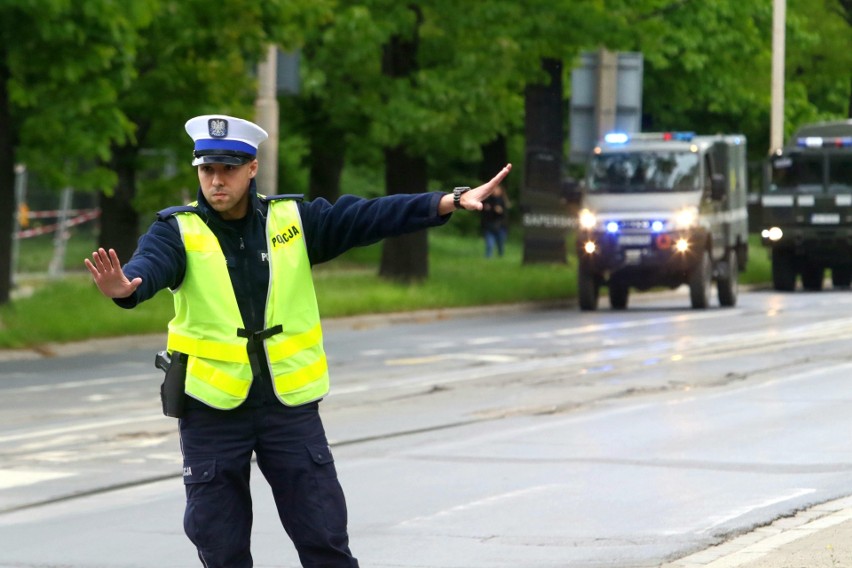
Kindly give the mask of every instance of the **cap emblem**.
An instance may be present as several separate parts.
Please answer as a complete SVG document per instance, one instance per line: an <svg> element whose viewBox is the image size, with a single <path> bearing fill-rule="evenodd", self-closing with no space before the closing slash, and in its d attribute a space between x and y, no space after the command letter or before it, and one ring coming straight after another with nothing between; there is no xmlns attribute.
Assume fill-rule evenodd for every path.
<svg viewBox="0 0 852 568"><path fill-rule="evenodd" d="M227 137L228 133L228 121L224 119L217 118L213 118L208 121L208 130L211 137L216 138L223 138Z"/></svg>

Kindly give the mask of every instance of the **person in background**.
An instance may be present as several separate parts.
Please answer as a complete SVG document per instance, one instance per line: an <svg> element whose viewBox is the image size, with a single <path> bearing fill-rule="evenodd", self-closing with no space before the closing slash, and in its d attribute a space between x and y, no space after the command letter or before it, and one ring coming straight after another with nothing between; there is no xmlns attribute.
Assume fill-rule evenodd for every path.
<svg viewBox="0 0 852 568"><path fill-rule="evenodd" d="M345 195L332 204L323 199L304 201L300 195L259 196L255 180L258 170L257 149L268 133L254 123L226 115L205 115L190 119L184 127L194 142L193 162L200 182L195 203L161 210L124 267L113 249L100 248L84 261L100 291L122 308L133 308L166 287L174 294L175 316L168 325L166 382L179 376L179 408L164 398L164 414L178 417L186 501L184 529L206 568L248 568L253 565L250 543L253 516L250 477L252 454L270 486L281 523L294 544L304 567L358 567L349 547L346 504L320 416L319 404L329 391L329 374L311 269L353 247L444 224L455 210L482 210L482 203L512 169L509 163L492 180L475 188L457 188L450 193L399 194L371 199Z"/></svg>
<svg viewBox="0 0 852 568"><path fill-rule="evenodd" d="M503 257L508 231L508 210L510 206L509 200L502 186L498 184L491 195L483 200L481 214L481 227L485 243L485 258L491 258L496 250L498 256Z"/></svg>

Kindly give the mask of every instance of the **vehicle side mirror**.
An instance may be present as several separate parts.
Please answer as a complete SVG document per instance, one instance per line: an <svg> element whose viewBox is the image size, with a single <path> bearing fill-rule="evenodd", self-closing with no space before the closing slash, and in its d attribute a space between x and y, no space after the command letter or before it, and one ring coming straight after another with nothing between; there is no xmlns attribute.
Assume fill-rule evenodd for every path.
<svg viewBox="0 0 852 568"><path fill-rule="evenodd" d="M711 198L715 201L720 201L724 200L727 194L727 184L725 176L722 174L712 174L711 179Z"/></svg>

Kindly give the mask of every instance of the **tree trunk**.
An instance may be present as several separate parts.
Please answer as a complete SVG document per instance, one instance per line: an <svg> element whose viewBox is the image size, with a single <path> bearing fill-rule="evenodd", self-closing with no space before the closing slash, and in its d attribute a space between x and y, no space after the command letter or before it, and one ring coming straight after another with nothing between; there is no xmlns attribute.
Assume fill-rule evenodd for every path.
<svg viewBox="0 0 852 568"><path fill-rule="evenodd" d="M384 240L379 275L386 278L402 282L409 282L423 280L428 276L428 247L427 232L423 230L417 232ZM425 158L408 156L402 146L385 150L385 182L388 195L404 193L421 193L427 190L428 183L427 164Z"/></svg>
<svg viewBox="0 0 852 568"><path fill-rule="evenodd" d="M410 282L425 279L428 275L428 243L426 230L388 239L383 244L379 276L402 282ZM394 147L385 149L385 173L386 193L389 195L401 193L417 193L426 192L428 185L427 163L423 156L411 156L407 153L405 144L401 143ZM419 40L418 31L423 19L419 6L412 3L407 6L416 14L416 26L410 37L398 35L392 36L383 49L382 71L385 76L399 80L408 81L417 69L417 55Z"/></svg>
<svg viewBox="0 0 852 568"><path fill-rule="evenodd" d="M345 133L332 126L325 112L317 104L309 103L306 108L310 130L309 183L309 195L310 199L324 198L333 203L340 196L340 181L345 159Z"/></svg>
<svg viewBox="0 0 852 568"><path fill-rule="evenodd" d="M481 162L478 174L480 180L484 182L488 181L496 175L508 162L508 154L506 137L501 134L489 143L481 146L483 158Z"/></svg>
<svg viewBox="0 0 852 568"><path fill-rule="evenodd" d="M117 185L111 197L103 193L99 194L101 212L100 233L97 245L106 249L114 248L122 264L129 260L136 247L139 234L139 216L133 205L133 200L135 196L136 176L135 164L138 153L138 146L125 146L113 149L113 167L118 177Z"/></svg>
<svg viewBox="0 0 852 568"><path fill-rule="evenodd" d="M9 80L9 71L6 65L5 53L0 50L0 305L8 303L11 297L12 281L13 276L11 264L12 248L12 234L15 212L14 165L14 147L10 104L6 87Z"/></svg>

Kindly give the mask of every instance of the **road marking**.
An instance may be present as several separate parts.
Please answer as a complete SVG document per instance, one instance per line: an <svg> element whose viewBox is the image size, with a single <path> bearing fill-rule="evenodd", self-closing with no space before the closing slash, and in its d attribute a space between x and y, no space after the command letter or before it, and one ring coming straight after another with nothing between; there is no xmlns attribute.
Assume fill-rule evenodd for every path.
<svg viewBox="0 0 852 568"><path fill-rule="evenodd" d="M22 387L17 388L3 389L4 395L11 394L23 394L47 392L52 392L58 390L117 384L125 384L130 382L151 381L155 381L156 373L116 377L78 381Z"/></svg>
<svg viewBox="0 0 852 568"><path fill-rule="evenodd" d="M509 363L519 361L518 357L509 355L493 354L468 354L460 353L458 354L448 354L406 358L389 359L385 361L385 365L390 366L422 365L449 360L461 360L488 363Z"/></svg>
<svg viewBox="0 0 852 568"><path fill-rule="evenodd" d="M526 488L490 496L459 505L446 509L438 511L430 515L420 516L405 520L395 526L403 526L416 523L422 523L449 516L453 514L467 511L479 507L527 496L534 493L538 493L558 488L564 487L564 485L556 484L545 484Z"/></svg>
<svg viewBox="0 0 852 568"><path fill-rule="evenodd" d="M0 436L0 443L38 438L42 437L59 435L114 426L118 426L130 424L136 424L158 420L169 420L169 418L159 415L152 415L154 416L133 417L122 419L107 420L76 425L77 426L67 426L48 429L24 432L2 436Z"/></svg>
<svg viewBox="0 0 852 568"><path fill-rule="evenodd" d="M50 471L52 472L23 470L11 471L0 471L0 490L23 486L72 476L76 474L69 472L64 472Z"/></svg>

